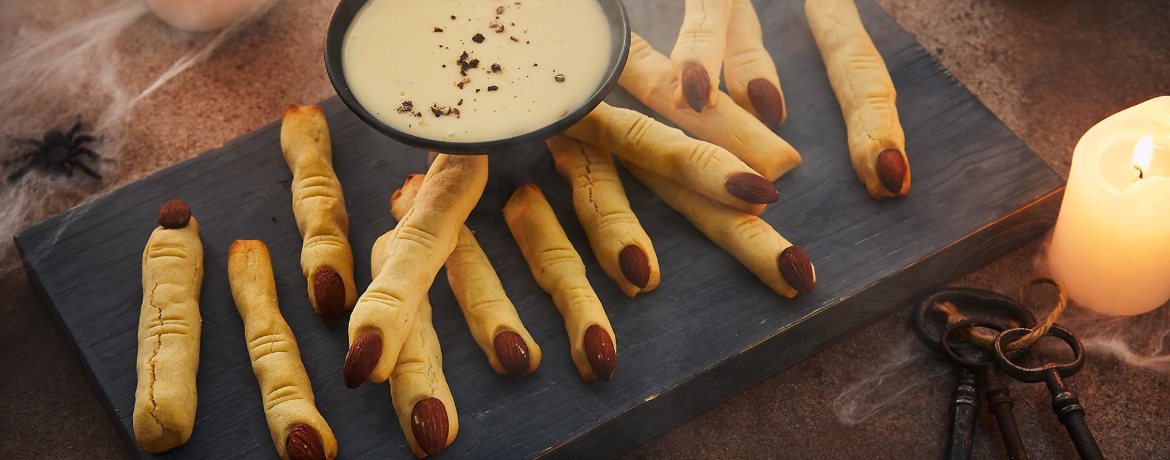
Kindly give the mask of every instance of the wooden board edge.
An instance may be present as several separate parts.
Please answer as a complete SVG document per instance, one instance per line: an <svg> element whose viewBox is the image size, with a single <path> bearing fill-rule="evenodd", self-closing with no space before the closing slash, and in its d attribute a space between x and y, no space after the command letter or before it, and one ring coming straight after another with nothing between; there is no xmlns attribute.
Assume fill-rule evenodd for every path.
<svg viewBox="0 0 1170 460"><path fill-rule="evenodd" d="M988 264L1046 234L1056 221L1064 190L1062 185L1013 212L856 293L818 310L754 345L645 400L624 412L536 456L540 459L612 458L626 453L850 335L902 309L928 289L942 285ZM839 321L842 316L860 317L860 321Z"/></svg>

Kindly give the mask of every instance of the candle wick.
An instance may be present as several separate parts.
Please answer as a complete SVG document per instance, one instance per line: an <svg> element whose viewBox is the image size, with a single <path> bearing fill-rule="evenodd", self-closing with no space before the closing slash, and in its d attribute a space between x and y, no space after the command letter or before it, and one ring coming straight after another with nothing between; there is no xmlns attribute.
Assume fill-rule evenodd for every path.
<svg viewBox="0 0 1170 460"><path fill-rule="evenodd" d="M1136 169L1139 173L1139 180L1142 179L1144 179L1144 172L1141 167L1137 165L1133 165L1134 169Z"/></svg>

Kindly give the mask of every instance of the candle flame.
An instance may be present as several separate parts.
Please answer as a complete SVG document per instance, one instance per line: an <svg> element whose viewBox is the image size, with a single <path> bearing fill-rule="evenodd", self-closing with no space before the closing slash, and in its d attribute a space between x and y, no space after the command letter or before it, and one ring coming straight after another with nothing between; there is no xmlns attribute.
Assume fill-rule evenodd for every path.
<svg viewBox="0 0 1170 460"><path fill-rule="evenodd" d="M1150 163L1152 159L1154 147L1153 141L1150 136L1144 136L1135 145L1133 157L1133 167L1139 171L1139 178L1144 178L1144 171L1149 168Z"/></svg>

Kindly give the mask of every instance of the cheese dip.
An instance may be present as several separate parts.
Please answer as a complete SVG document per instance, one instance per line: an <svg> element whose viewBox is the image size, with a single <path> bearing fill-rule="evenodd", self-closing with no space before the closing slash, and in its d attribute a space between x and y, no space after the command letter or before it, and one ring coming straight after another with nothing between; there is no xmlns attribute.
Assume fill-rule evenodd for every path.
<svg viewBox="0 0 1170 460"><path fill-rule="evenodd" d="M584 104L600 85L611 54L611 34L607 19L596 0L370 0L361 8L346 33L342 55L343 72L353 96L368 112L390 127L421 137L452 142L472 142L502 139L531 132L551 123Z"/></svg>

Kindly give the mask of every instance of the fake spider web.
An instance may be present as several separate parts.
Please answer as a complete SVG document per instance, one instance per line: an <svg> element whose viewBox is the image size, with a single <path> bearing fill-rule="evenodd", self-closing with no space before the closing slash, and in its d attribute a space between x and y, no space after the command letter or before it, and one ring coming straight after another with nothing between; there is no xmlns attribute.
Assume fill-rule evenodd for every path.
<svg viewBox="0 0 1170 460"><path fill-rule="evenodd" d="M848 425L867 423L875 418L899 411L905 399L922 392L924 386L945 387L954 383L952 364L924 347L915 336L910 324L908 311L898 315L898 335L903 338L889 353L873 358L872 372L861 373L858 380L846 383L845 388L832 402L831 409L839 422ZM1081 340L1089 360L1089 366L1102 366L1109 358L1125 365L1163 374L1170 374L1170 307L1164 306L1146 314L1129 317L1109 317L1078 307L1074 298L1072 306L1056 322L1074 332ZM1048 246L1046 241L1030 261L1035 276L1049 276L1046 261ZM1033 352L1042 356L1061 352L1067 347L1041 341ZM1029 306L1037 317L1047 314L1046 306Z"/></svg>
<svg viewBox="0 0 1170 460"><path fill-rule="evenodd" d="M109 5L81 19L60 21L42 29L35 24L17 27L12 45L0 47L0 134L0 159L11 159L29 150L27 146L16 146L6 137L41 138L48 129L67 130L80 115L84 124L81 133L97 135L99 140L87 145L108 160L97 162L87 157L79 159L107 178L99 181L76 170L71 178L34 169L16 181L5 180L24 163L18 162L0 173L0 255L0 274L11 274L21 266L11 237L23 228L77 205L112 188L122 173L119 160L126 142L127 126L136 106L172 80L206 59L247 25L247 19L218 32L199 34L183 32L165 26L151 15L145 3L139 0L123 0ZM168 57L169 66L161 68L141 65L149 57L156 63L159 55ZM61 229L88 211L88 204L81 204ZM27 256L35 259L52 247L51 241L44 248L32 248ZM153 35L151 40L137 39L144 34Z"/></svg>

